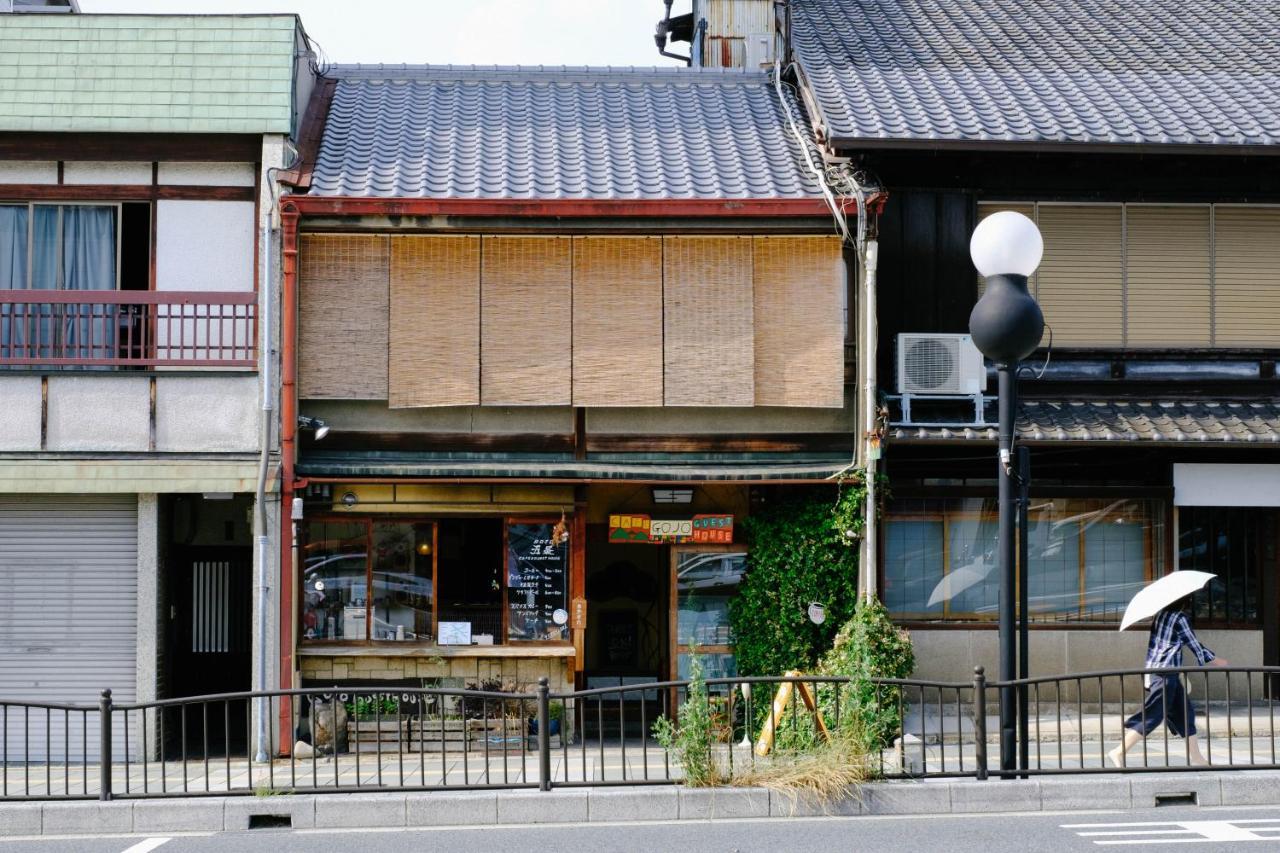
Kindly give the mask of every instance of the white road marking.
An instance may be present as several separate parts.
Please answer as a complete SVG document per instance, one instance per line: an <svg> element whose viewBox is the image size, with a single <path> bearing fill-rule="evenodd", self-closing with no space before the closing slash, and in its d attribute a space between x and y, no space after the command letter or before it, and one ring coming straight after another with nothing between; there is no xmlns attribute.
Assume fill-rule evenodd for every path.
<svg viewBox="0 0 1280 853"><path fill-rule="evenodd" d="M165 844L172 840L170 837L152 837L144 840L125 849L122 853L148 853Z"/></svg>
<svg viewBox="0 0 1280 853"><path fill-rule="evenodd" d="M1075 830L1078 836L1091 839L1095 845L1102 846L1152 844L1245 842L1250 841L1276 841L1276 836L1269 833L1280 831L1280 818L1261 819L1097 823L1087 824L1063 824L1060 828Z"/></svg>

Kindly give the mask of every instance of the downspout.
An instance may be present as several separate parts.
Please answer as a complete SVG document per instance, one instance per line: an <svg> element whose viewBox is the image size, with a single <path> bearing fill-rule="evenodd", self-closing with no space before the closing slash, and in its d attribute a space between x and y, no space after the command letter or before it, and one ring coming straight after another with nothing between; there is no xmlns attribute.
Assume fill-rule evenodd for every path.
<svg viewBox="0 0 1280 853"><path fill-rule="evenodd" d="M286 201L281 207L282 272L280 333L281 365L281 389L280 451L281 481L280 590L279 599L280 637L279 655L280 659L279 684L281 689L291 689L293 670L293 628L294 524L291 513L294 490L294 448L297 420L295 389L296 365L297 242L298 208ZM288 716L282 706L280 724L283 741L292 744ZM284 524L286 511L289 515L288 528Z"/></svg>
<svg viewBox="0 0 1280 853"><path fill-rule="evenodd" d="M878 263L878 240L874 237L867 241L863 260L864 268L864 380L865 437L864 443L865 481L863 544L860 562L865 600L869 603L876 600L878 581L878 549L876 480L879 455L878 432L877 343L878 326L877 318L876 279Z"/></svg>
<svg viewBox="0 0 1280 853"><path fill-rule="evenodd" d="M254 533L259 570L257 635L258 642L255 691L265 693L268 689L267 675L268 613L270 605L269 567L270 553L266 498L274 405L272 382L272 286L274 278L271 257L272 235L277 203L275 184L279 168L273 167L267 170L267 181L271 202L264 222L260 226L262 268L260 295L259 349L261 356L260 372L262 391L259 464L255 498ZM268 761L269 742L268 733L269 699L265 696L258 699L255 762Z"/></svg>

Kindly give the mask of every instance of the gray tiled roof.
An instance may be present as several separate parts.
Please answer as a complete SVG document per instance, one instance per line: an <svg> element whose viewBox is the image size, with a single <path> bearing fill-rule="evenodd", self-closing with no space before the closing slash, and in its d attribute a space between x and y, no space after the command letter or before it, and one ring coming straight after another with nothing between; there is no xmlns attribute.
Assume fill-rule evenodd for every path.
<svg viewBox="0 0 1280 853"><path fill-rule="evenodd" d="M1114 442L1164 442L1172 444L1245 443L1273 446L1280 445L1280 402L1144 401L1024 400L1020 402L1017 429L1018 436L1030 442L1062 442L1085 441ZM995 427L890 427L889 436L894 441L996 440Z"/></svg>
<svg viewBox="0 0 1280 853"><path fill-rule="evenodd" d="M512 199L786 199L819 197L820 190L803 165L798 144L790 134L773 86L765 75L720 70L433 66L338 66L330 73L338 79L312 181L311 194L411 198Z"/></svg>
<svg viewBox="0 0 1280 853"><path fill-rule="evenodd" d="M848 144L890 141L1236 145L1263 146L1280 143L1280 0L791 0L794 50L830 137Z"/></svg>

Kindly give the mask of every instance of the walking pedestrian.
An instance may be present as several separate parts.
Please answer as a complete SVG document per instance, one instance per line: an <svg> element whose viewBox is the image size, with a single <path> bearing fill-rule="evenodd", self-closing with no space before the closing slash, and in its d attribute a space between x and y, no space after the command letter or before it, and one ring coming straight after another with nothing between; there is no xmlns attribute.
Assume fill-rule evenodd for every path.
<svg viewBox="0 0 1280 853"><path fill-rule="evenodd" d="M1127 719L1123 742L1106 754L1115 767L1125 767L1126 753L1163 722L1174 735L1186 738L1190 764L1201 766L1208 764L1199 747L1194 712L1180 673L1148 674L1144 680L1147 690L1142 710ZM1190 625L1186 612L1189 596L1180 599L1158 612L1151 626L1145 668L1151 670L1174 668L1182 665L1181 654L1184 647L1190 649L1201 666L1213 665L1224 667L1230 664L1200 642Z"/></svg>

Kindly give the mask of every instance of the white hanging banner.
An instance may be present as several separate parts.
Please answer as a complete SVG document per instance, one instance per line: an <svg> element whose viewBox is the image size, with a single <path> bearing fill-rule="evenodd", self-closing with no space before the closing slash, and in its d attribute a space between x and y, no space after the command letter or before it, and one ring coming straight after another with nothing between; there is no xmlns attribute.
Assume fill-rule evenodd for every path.
<svg viewBox="0 0 1280 853"><path fill-rule="evenodd" d="M1176 506L1232 507L1280 507L1280 465L1183 463L1175 463L1173 467L1174 502Z"/></svg>

